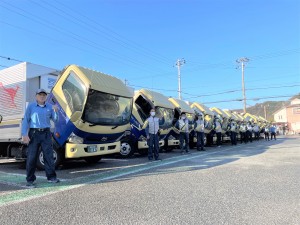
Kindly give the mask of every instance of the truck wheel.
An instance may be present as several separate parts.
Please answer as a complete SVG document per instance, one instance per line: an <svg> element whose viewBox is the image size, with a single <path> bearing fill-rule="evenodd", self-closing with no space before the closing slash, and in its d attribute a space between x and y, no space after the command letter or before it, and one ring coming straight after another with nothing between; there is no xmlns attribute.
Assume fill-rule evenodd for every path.
<svg viewBox="0 0 300 225"><path fill-rule="evenodd" d="M90 157L85 157L84 159L87 163L91 164L95 164L96 163L102 159L102 156L92 156Z"/></svg>
<svg viewBox="0 0 300 225"><path fill-rule="evenodd" d="M53 155L55 167L56 169L62 162L62 156L61 152L57 149L53 148ZM45 168L44 163L43 152L41 148L39 150L37 164L37 168L40 170L44 170Z"/></svg>
<svg viewBox="0 0 300 225"><path fill-rule="evenodd" d="M124 140L122 141L121 142L120 150L120 154L123 158L127 158L133 155L135 151L135 149L132 142L128 140Z"/></svg>

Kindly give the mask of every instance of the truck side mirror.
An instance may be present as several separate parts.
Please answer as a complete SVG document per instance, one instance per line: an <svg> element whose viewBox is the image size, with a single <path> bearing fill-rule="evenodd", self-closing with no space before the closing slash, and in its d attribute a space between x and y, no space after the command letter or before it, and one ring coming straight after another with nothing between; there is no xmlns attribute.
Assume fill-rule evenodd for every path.
<svg viewBox="0 0 300 225"><path fill-rule="evenodd" d="M0 117L0 123L1 123L3 118L1 114Z"/></svg>
<svg viewBox="0 0 300 225"><path fill-rule="evenodd" d="M78 121L82 116L82 112L78 111L75 111L70 118L71 121L74 122Z"/></svg>

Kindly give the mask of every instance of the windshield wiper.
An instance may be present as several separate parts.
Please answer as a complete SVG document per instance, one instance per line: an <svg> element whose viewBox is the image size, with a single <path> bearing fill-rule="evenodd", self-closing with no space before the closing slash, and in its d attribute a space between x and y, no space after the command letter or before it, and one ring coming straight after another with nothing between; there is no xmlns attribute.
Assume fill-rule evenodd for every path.
<svg viewBox="0 0 300 225"><path fill-rule="evenodd" d="M115 126L110 129L115 129L120 126L118 125Z"/></svg>
<svg viewBox="0 0 300 225"><path fill-rule="evenodd" d="M99 125L97 124L89 123L89 125L90 127Z"/></svg>

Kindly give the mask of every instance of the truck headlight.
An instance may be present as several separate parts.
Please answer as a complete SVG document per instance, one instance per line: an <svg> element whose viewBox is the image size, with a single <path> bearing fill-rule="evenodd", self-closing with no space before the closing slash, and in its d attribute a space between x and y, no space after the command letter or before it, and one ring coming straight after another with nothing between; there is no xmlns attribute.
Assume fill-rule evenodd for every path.
<svg viewBox="0 0 300 225"><path fill-rule="evenodd" d="M72 132L69 137L68 140L70 143L81 144L83 143L83 138L80 137L76 135Z"/></svg>

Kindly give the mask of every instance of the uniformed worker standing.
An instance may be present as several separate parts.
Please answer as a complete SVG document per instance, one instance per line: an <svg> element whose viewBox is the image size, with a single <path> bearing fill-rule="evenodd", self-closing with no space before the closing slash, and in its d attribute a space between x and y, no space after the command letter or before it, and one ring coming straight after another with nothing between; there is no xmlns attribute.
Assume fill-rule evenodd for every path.
<svg viewBox="0 0 300 225"><path fill-rule="evenodd" d="M29 104L26 110L22 124L22 137L23 143L28 144L28 151L26 163L27 181L27 186L31 188L35 186L34 182L36 179L35 173L38 155L39 151L39 147L41 147L43 154L45 167L45 171L47 178L48 182L54 183L58 183L59 181L56 176L55 169L55 165L53 155L53 150L51 134L50 129L50 119L55 122L59 119L57 113L58 109L57 106L46 103L47 94L44 89L38 89L36 92L36 101Z"/></svg>
<svg viewBox="0 0 300 225"><path fill-rule="evenodd" d="M184 154L184 152L189 153L189 121L186 117L186 113L184 112L182 112L180 117L178 121L177 121L175 126L179 129L180 135L180 146L181 154Z"/></svg>
<svg viewBox="0 0 300 225"><path fill-rule="evenodd" d="M276 129L277 129L275 125L274 124L270 127L271 139L272 140L274 136L274 140L276 140Z"/></svg>
<svg viewBox="0 0 300 225"><path fill-rule="evenodd" d="M230 132L231 144L233 145L237 145L237 136L236 138L237 134L236 132L237 126L237 125L235 121L231 119L231 121L229 125Z"/></svg>
<svg viewBox="0 0 300 225"><path fill-rule="evenodd" d="M248 121L247 126L247 128L246 135L249 141L252 142L252 133L253 129L252 125L250 121Z"/></svg>
<svg viewBox="0 0 300 225"><path fill-rule="evenodd" d="M243 121L240 126L240 130L239 128L240 134L240 140L242 144L244 141L245 145L247 143L247 139L248 139L246 134L247 128L244 121Z"/></svg>
<svg viewBox="0 0 300 225"><path fill-rule="evenodd" d="M253 131L255 135L255 139L259 141L260 134L259 130L260 132L260 128L256 122L253 127Z"/></svg>
<svg viewBox="0 0 300 225"><path fill-rule="evenodd" d="M148 151L148 158L149 160L153 160L153 154L155 160L161 160L159 157L159 128L160 120L159 118L155 116L155 109L151 109L150 112L150 116L146 121L143 127L145 130L147 136L148 146L149 146Z"/></svg>
<svg viewBox="0 0 300 225"><path fill-rule="evenodd" d="M200 151L205 151L204 146L204 133L205 121L202 114L199 114L196 119L194 125L194 130L196 131L197 139L197 150Z"/></svg>
<svg viewBox="0 0 300 225"><path fill-rule="evenodd" d="M221 147L221 141L222 143L221 139L222 135L221 131L222 133L222 128L220 119L218 118L216 118L214 124L215 122L215 130L217 138L217 147Z"/></svg>
<svg viewBox="0 0 300 225"><path fill-rule="evenodd" d="M268 141L270 140L269 130L270 128L268 124L267 123L264 129L265 140Z"/></svg>

